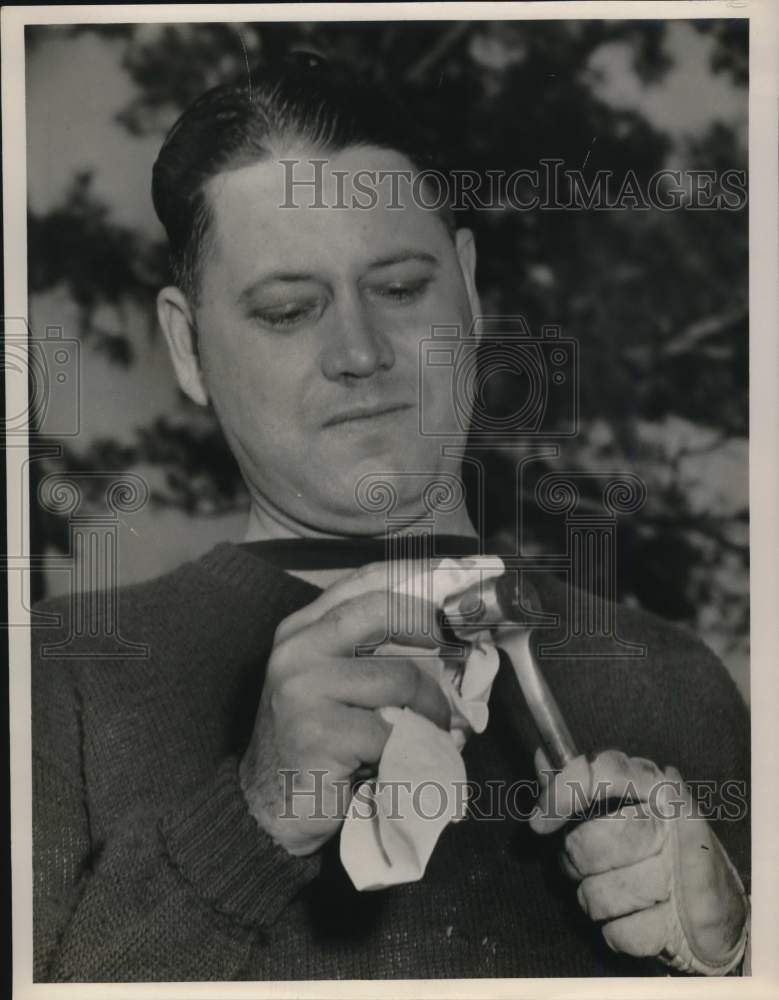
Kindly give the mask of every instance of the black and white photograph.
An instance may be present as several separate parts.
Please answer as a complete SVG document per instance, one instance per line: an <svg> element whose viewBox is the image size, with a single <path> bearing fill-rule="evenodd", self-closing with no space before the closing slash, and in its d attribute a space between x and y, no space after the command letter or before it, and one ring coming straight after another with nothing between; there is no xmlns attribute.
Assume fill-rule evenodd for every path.
<svg viewBox="0 0 779 1000"><path fill-rule="evenodd" d="M648 997L729 976L732 996L776 996L777 635L776 10L761 3L104 5L3 7L4 349L10 741L14 998L49 996L47 984L83 984L83 996L190 996L183 984L253 984L252 996L339 996L338 985L358 982L362 996L507 996L571 995L600 978L603 996L623 996L634 979Z"/></svg>

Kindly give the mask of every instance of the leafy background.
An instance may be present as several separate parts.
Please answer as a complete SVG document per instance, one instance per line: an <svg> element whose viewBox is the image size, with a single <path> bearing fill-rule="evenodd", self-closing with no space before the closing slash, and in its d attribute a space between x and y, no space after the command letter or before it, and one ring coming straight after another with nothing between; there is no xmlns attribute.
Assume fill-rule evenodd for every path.
<svg viewBox="0 0 779 1000"><path fill-rule="evenodd" d="M748 66L747 21L629 21L202 24L39 26L27 28L29 318L36 333L53 323L81 342L82 429L76 439L60 439L60 455L31 463L32 485L51 470L135 470L151 485L151 503L120 525L120 565L123 581L153 576L227 538L240 539L246 510L246 493L213 418L189 404L174 386L152 308L157 288L168 279L164 239L149 202L150 169L164 135L183 107L205 89L262 62L264 55L300 43L349 59L359 71L398 89L413 101L452 167L498 170L537 167L539 159L558 157L590 178L599 168L647 179L656 169L745 169ZM547 469L633 470L647 483L648 499L641 513L621 520L620 598L694 627L726 662L744 693L748 694L748 234L746 209L739 211L480 211L466 221L477 231L480 286L486 313L523 314L533 330L552 322L580 343L581 433ZM512 528L515 516L511 457L497 452L487 458L489 531L498 539ZM53 556L68 550L67 523L49 511L32 511L32 552ZM537 517L533 544L542 552L559 548L559 526ZM43 571L32 580L35 598L62 586L61 575Z"/></svg>

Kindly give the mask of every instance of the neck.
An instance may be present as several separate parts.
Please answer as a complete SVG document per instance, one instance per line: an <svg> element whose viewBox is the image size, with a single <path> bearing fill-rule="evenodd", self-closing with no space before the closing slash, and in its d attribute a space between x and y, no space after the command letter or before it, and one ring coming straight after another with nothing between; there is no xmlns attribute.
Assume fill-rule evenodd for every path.
<svg viewBox="0 0 779 1000"><path fill-rule="evenodd" d="M324 538L336 539L348 536L335 532L329 532L295 520L252 499L245 538L247 542L289 538ZM362 533L365 538L378 538L397 535L412 535L447 534L473 538L479 537L464 507L446 514L436 514L432 523L426 510L398 521L397 526L388 521L380 530Z"/></svg>

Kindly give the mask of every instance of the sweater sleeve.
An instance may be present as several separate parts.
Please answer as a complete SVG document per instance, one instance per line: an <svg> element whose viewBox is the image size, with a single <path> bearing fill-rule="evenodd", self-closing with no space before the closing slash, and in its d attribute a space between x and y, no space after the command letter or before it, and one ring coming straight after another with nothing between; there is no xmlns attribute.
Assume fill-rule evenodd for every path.
<svg viewBox="0 0 779 1000"><path fill-rule="evenodd" d="M258 827L248 811L239 786L236 759L226 757L208 780L172 808L139 809L97 844L91 830L87 792L83 776L78 692L68 670L61 664L34 673L33 731L34 975L36 981L131 981L231 980L239 974L248 954L292 897L318 873L319 857L297 858L288 854Z"/></svg>

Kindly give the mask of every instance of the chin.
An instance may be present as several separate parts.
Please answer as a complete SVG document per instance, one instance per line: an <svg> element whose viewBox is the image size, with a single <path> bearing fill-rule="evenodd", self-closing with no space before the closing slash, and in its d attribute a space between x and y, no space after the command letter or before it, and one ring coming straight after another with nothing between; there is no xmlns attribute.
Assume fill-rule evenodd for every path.
<svg viewBox="0 0 779 1000"><path fill-rule="evenodd" d="M348 513L332 513L328 518L322 518L321 511L318 517L312 517L308 523L317 531L327 535L342 537L374 537L383 535L387 527L386 517L382 514L376 515L363 514L358 516L353 509Z"/></svg>
<svg viewBox="0 0 779 1000"><path fill-rule="evenodd" d="M429 484L440 477L451 482L451 477L460 478L460 460L442 457L438 443L432 453L427 441L424 447L414 447L418 443L412 439L405 451L395 447L364 456L351 456L351 460L345 463L340 455L337 462L322 466L318 482L327 492L308 493L314 503L306 512L300 511L301 518L318 530L330 533L360 535L376 535L385 532L388 519L411 523L431 513L425 502Z"/></svg>

